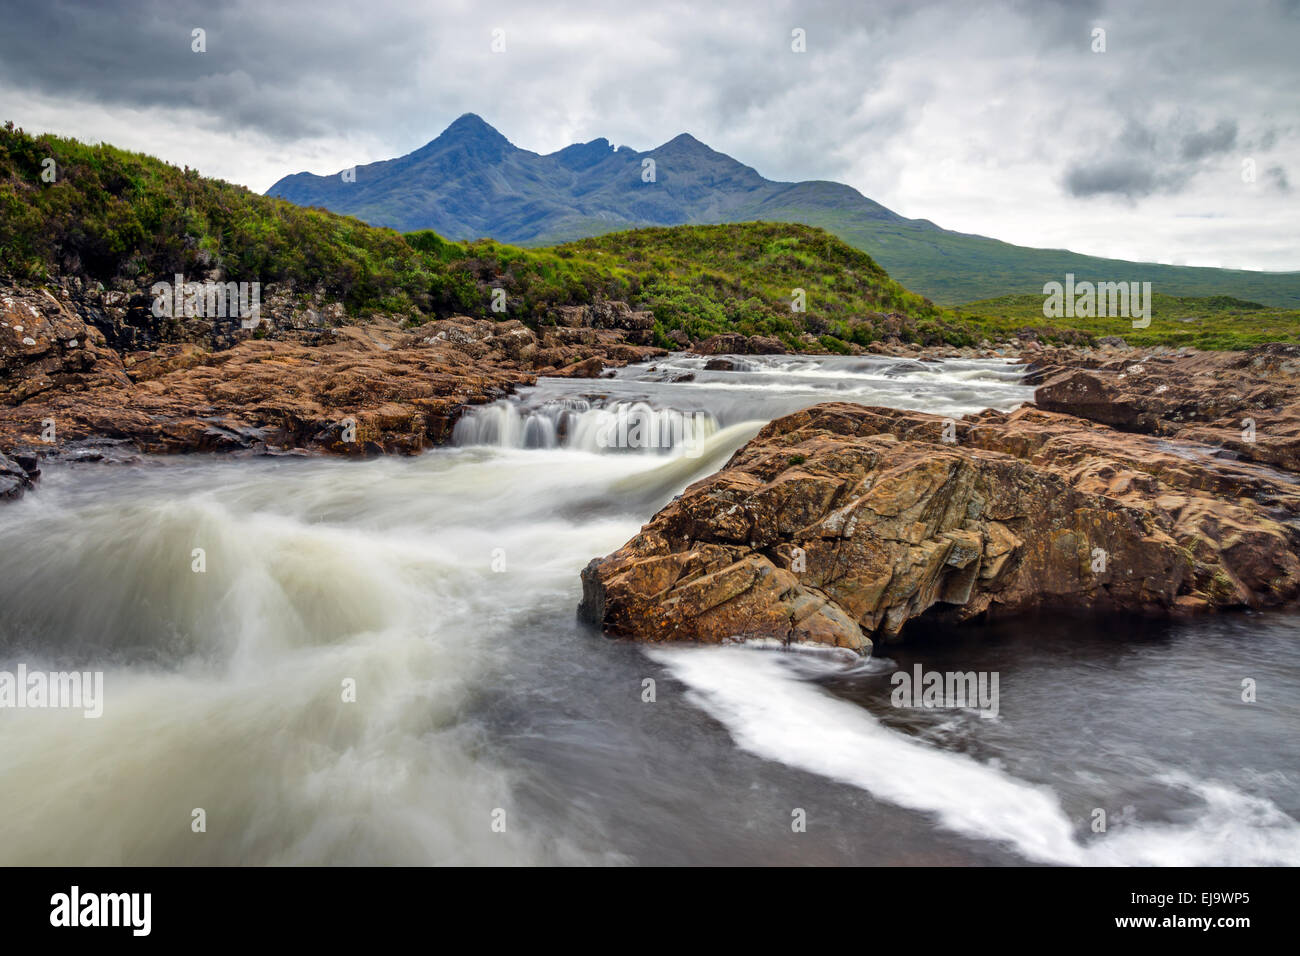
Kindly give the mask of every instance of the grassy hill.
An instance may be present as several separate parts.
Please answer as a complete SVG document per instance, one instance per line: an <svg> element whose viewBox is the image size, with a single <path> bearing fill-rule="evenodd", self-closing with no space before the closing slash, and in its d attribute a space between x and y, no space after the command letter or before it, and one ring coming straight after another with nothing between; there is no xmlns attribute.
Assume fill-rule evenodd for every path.
<svg viewBox="0 0 1300 956"><path fill-rule="evenodd" d="M891 333L907 340L938 342L965 340L965 332L948 324L944 311L891 279L871 257L817 228L782 223L746 223L738 224L649 228L605 235L556 247L555 254L573 257L627 277L633 300L652 311L665 329L683 329L694 339L721 332L776 335L787 339L804 332L845 342L867 343ZM797 289L802 291L806 311L792 311ZM834 351L836 342L822 342Z"/></svg>
<svg viewBox="0 0 1300 956"><path fill-rule="evenodd" d="M1300 308L1300 272L1261 272L1175 266L1099 258L1059 249L1036 249L943 229L928 220L904 218L845 184L823 181L791 183L768 180L752 168L684 133L644 153L598 139L542 155L518 147L478 116L466 113L428 144L404 156L357 167L353 178L298 173L282 178L267 193L306 206L321 207L403 231L431 229L451 239L470 240L485 236L527 247L544 247L608 233L654 226L703 225L760 221L798 223L824 229L869 255L906 287L944 305L1001 295L1038 293L1047 281L1063 281L1067 272L1092 281L1149 281L1162 293L1185 296L1229 295L1288 309ZM654 163L654 181L645 179L646 163Z"/></svg>
<svg viewBox="0 0 1300 956"><path fill-rule="evenodd" d="M886 334L933 342L961 335L945 327L941 310L890 279L870 257L813 228L766 223L656 229L607 236L549 249L525 249L488 240L452 243L427 230L404 235L322 210L304 208L135 153L53 136L32 137L9 124L0 133L0 274L28 284L63 275L78 276L135 294L180 272L189 280L256 281L338 299L357 317L375 311L406 316L413 321L455 312L544 323L555 306L619 298L656 311L661 339L676 329L698 338L725 331L778 335L794 346L805 330L865 342ZM493 288L505 288L509 309L504 315L490 311ZM795 288L807 291L808 312L790 310ZM53 182L42 179L48 160L54 160Z"/></svg>
<svg viewBox="0 0 1300 956"><path fill-rule="evenodd" d="M8 123L0 132L0 278L29 286L73 275L143 299L152 283L182 273L189 280L273 282L291 294L321 296L343 302L356 322L378 312L416 322L457 313L545 324L557 306L621 299L654 312L660 344L680 330L695 341L722 331L777 336L792 348L839 351L887 338L927 344L977 344L981 338L1001 339L1024 327L1038 328L1049 341L1076 341L1114 333L1136 343L1169 342L1233 348L1264 340L1295 340L1298 314L1222 297L1207 303L1156 295L1152 327L1138 334L1122 320L1043 320L1041 295L1008 296L945 310L891 278L875 259L821 229L799 224L764 222L646 228L602 235L547 248L524 248L487 240L452 242L429 230L401 234L351 218L269 197L136 153L50 136L34 137ZM506 313L491 311L494 288L507 291ZM805 294L806 312L790 308L798 288ZM42 178L53 160L54 179Z"/></svg>
<svg viewBox="0 0 1300 956"><path fill-rule="evenodd" d="M1091 281L1150 281L1154 287L1182 297L1213 297L1229 293L1236 297L1271 303L1278 308L1300 309L1300 272L1265 272L1168 265L1101 258L1063 250L1028 248L984 237L880 223L836 222L832 215L803 216L796 210L787 210L785 216L789 221L814 222L851 243L872 251L874 256L890 267L891 274L910 288L924 289L934 300L951 305L970 298L996 296L1010 291L1036 294L1047 281L1063 281L1067 272Z"/></svg>
<svg viewBox="0 0 1300 956"><path fill-rule="evenodd" d="M1097 318L1043 319L1043 295L1009 295L968 303L953 310L961 325L982 329L989 337L1005 337L1021 328L1068 323L1070 328L1085 332L1094 337L1119 336L1132 345L1192 346L1203 349L1238 349L1268 342L1300 342L1300 310L1286 310L1224 296L1200 297L1176 297L1153 292L1150 327L1136 330L1128 318Z"/></svg>

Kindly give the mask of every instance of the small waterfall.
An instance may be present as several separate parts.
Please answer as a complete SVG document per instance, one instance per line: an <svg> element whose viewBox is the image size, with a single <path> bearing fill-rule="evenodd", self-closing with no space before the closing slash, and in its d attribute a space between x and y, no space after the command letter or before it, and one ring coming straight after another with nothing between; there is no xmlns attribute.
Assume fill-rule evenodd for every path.
<svg viewBox="0 0 1300 956"><path fill-rule="evenodd" d="M514 448L554 448L562 444L561 436L567 434L572 420L589 409L590 403L580 399L567 399L548 403L536 409L522 410L518 404L503 400L487 405L469 409L456 424L453 433L454 444L462 446L490 446Z"/></svg>
<svg viewBox="0 0 1300 956"><path fill-rule="evenodd" d="M459 446L489 446L511 448L567 448L595 453L632 452L655 454L686 450L687 454L703 445L720 428L717 419L708 412L686 412L676 409L657 409L645 402L618 402L605 406L595 406L589 401L578 399L551 400L533 408L505 400L469 409L455 426L452 440Z"/></svg>

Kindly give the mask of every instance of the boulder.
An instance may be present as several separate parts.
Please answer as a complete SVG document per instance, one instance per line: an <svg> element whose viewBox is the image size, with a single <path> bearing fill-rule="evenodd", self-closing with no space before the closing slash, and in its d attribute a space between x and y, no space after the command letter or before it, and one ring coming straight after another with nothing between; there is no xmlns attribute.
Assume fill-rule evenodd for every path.
<svg viewBox="0 0 1300 956"><path fill-rule="evenodd" d="M788 350L778 339L760 336L747 336L737 333L726 333L713 336L698 344L693 350L702 355L716 355L731 354L748 355L771 354L785 354Z"/></svg>
<svg viewBox="0 0 1300 956"><path fill-rule="evenodd" d="M827 644L867 652L874 640L898 638L909 621L922 617L957 622L1037 608L1080 608L1165 615L1236 606L1260 607L1291 602L1300 592L1300 487L1258 466L1171 451L1157 438L1122 434L1078 418L1027 407L1009 415L989 411L957 422L917 413L830 402L771 422L718 473L691 486L616 553L592 561L584 571L581 616L611 634L640 640L722 642L749 637Z"/></svg>
<svg viewBox="0 0 1300 956"><path fill-rule="evenodd" d="M0 453L0 500L19 498L24 492L33 488L40 475L40 471L37 459L31 455L16 455L10 457Z"/></svg>

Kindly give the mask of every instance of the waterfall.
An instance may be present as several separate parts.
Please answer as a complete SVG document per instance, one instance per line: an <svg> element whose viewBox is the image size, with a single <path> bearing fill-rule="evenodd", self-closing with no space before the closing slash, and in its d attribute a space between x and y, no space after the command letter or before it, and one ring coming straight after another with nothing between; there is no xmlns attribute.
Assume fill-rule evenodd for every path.
<svg viewBox="0 0 1300 956"><path fill-rule="evenodd" d="M654 454L685 451L689 455L718 430L720 424L712 414L705 412L688 412L670 408L655 408L645 402L620 401L607 405L596 405L580 398L548 401L530 408L518 402L505 400L469 409L455 426L452 439L457 446L487 446L511 448L565 448L600 454L608 452L634 452Z"/></svg>

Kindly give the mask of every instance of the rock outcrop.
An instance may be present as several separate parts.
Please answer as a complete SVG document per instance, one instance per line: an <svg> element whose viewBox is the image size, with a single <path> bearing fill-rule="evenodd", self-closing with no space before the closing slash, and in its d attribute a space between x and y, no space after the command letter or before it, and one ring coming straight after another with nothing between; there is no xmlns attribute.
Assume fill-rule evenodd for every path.
<svg viewBox="0 0 1300 956"><path fill-rule="evenodd" d="M16 405L47 392L63 390L82 390L102 385L129 385L120 354L108 346L105 335L75 310L66 299L61 300L48 290L25 290L3 289L0 293L0 405Z"/></svg>
<svg viewBox="0 0 1300 956"><path fill-rule="evenodd" d="M36 457L29 455L18 455L12 458L0 453L0 500L16 498L34 486L40 475L40 471Z"/></svg>
<svg viewBox="0 0 1300 956"><path fill-rule="evenodd" d="M614 301L575 306L560 306L553 310L555 325L564 328L586 328L620 332L627 342L636 345L650 345L653 339L654 314L644 310L633 310L627 303Z"/></svg>
<svg viewBox="0 0 1300 956"><path fill-rule="evenodd" d="M705 356L728 354L752 355L775 354L784 354L789 351L782 342L776 338L760 336L747 336L737 333L725 333L712 336L696 345L694 351Z"/></svg>
<svg viewBox="0 0 1300 956"><path fill-rule="evenodd" d="M1264 463L1290 471L1300 471L1300 345L1270 344L1239 352L1207 352L1160 349L1107 359L1059 350L1047 354L1029 371L1041 383L1035 394L1035 404L1043 409L1081 416L1123 430L1219 446L1240 458Z"/></svg>
<svg viewBox="0 0 1300 956"><path fill-rule="evenodd" d="M446 441L464 406L492 401L542 374L596 377L611 368L665 354L664 350L628 340L645 338L654 319L616 302L585 306L568 315L577 325L542 326L537 332L522 323L455 316L411 328L392 318L373 316L363 325L325 325L342 318L341 310L299 308L272 294L263 307L264 326L250 331L228 322L219 337L203 322L174 331L149 327L150 317L122 293L81 290L69 283L52 289L0 289L0 452L51 455L89 441L114 440L146 452L311 450L347 455L414 452ZM16 470L5 470L0 494L16 494L31 484Z"/></svg>
<svg viewBox="0 0 1300 956"><path fill-rule="evenodd" d="M1009 415L990 411L954 423L929 415L837 403L820 405L772 422L720 472L691 486L621 549L584 569L581 615L611 634L652 641L683 639L708 642L760 637L869 649L874 639L897 637L907 622L921 616L957 621L1042 607L1085 608L1170 614L1239 606L1261 607L1293 601L1300 592L1300 485L1268 468L1216 458L1212 448L1123 433L1080 418L1025 407Z"/></svg>

